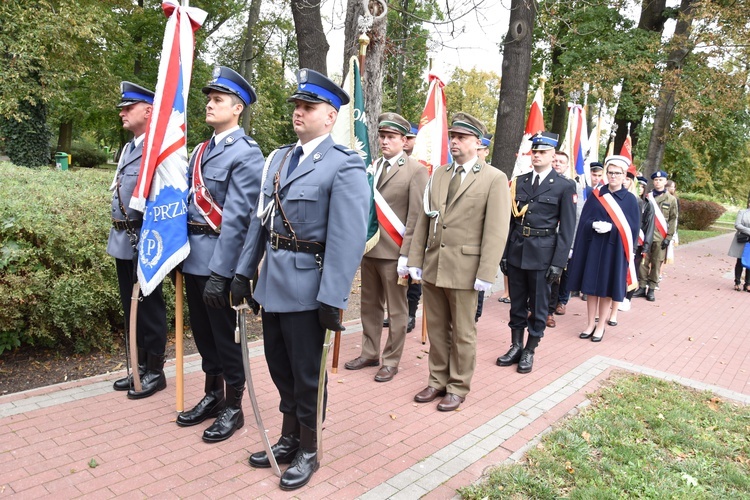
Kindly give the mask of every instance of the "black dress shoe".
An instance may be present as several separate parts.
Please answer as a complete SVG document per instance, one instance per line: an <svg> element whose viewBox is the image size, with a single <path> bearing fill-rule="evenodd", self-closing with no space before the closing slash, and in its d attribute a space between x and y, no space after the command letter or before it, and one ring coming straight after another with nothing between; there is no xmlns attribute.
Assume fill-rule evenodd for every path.
<svg viewBox="0 0 750 500"><path fill-rule="evenodd" d="M644 287L640 287L633 293L632 297L636 298L641 297L645 297L646 295L646 288Z"/></svg>
<svg viewBox="0 0 750 500"><path fill-rule="evenodd" d="M291 464L299 449L300 443L300 439L299 435L282 435L277 443L271 446L271 450L278 464ZM249 458L249 464L256 468L270 468L271 464L265 451L252 453Z"/></svg>
<svg viewBox="0 0 750 500"><path fill-rule="evenodd" d="M139 348L137 349L138 363L138 371L140 379L144 377L147 369L146 365L147 361L147 354L145 349ZM132 374L117 380L113 384L113 389L117 391L127 391L131 389L133 385Z"/></svg>
<svg viewBox="0 0 750 500"><path fill-rule="evenodd" d="M608 320L607 323L610 326L616 326L619 324L617 323L619 322L615 321Z"/></svg>
<svg viewBox="0 0 750 500"><path fill-rule="evenodd" d="M415 323L416 319L415 316L409 316L409 320L407 326L407 333L409 333L413 331L415 327Z"/></svg>
<svg viewBox="0 0 750 500"><path fill-rule="evenodd" d="M303 487L309 482L312 477L314 472L318 470L319 466L319 462L317 459L317 449L311 450L300 448L290 466L282 475L280 481L280 489L287 491L294 490Z"/></svg>
<svg viewBox="0 0 750 500"><path fill-rule="evenodd" d="M133 386L128 390L127 397L130 399L140 399L148 397L166 388L167 384L163 368L165 360L165 355L155 355L147 352L146 372L141 379L142 390L137 392Z"/></svg>
<svg viewBox="0 0 750 500"><path fill-rule="evenodd" d="M602 335L598 337L592 335L591 340L593 342L601 342L603 338L604 334L606 330L605 329L602 333Z"/></svg>
<svg viewBox="0 0 750 500"><path fill-rule="evenodd" d="M588 339L592 337L594 329L590 332L582 332L579 334L579 338L584 339Z"/></svg>
<svg viewBox="0 0 750 500"><path fill-rule="evenodd" d="M383 321L383 326L384 328L388 328L390 324L389 318L385 318Z"/></svg>
<svg viewBox="0 0 750 500"><path fill-rule="evenodd" d="M497 358L496 363L499 366L510 366L516 363L520 360L523 348L524 336L524 330L516 329L511 331L511 341L512 341L510 349L503 355Z"/></svg>
<svg viewBox="0 0 750 500"><path fill-rule="evenodd" d="M534 352L527 349L524 349L522 352L521 357L518 363L517 372L523 374L531 372L533 367L534 356Z"/></svg>
<svg viewBox="0 0 750 500"><path fill-rule="evenodd" d="M655 294L654 290L650 289L649 289L646 295L646 300L651 302L655 301Z"/></svg>

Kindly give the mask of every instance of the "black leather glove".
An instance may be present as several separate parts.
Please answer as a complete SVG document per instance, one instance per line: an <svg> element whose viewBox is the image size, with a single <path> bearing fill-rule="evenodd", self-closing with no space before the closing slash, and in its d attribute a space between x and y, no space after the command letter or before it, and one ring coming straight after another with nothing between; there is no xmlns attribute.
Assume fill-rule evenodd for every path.
<svg viewBox="0 0 750 500"><path fill-rule="evenodd" d="M230 286L230 299L232 307L236 307L240 305L246 300L250 305L252 300L252 293L250 279L244 276L237 274L233 279Z"/></svg>
<svg viewBox="0 0 750 500"><path fill-rule="evenodd" d="M229 285L231 280L213 272L206 283L203 295L203 300L206 305L216 309L227 307L228 303L228 299Z"/></svg>
<svg viewBox="0 0 750 500"><path fill-rule="evenodd" d="M662 240L661 245L661 249L663 250L667 249L670 243L670 239L668 238L666 238Z"/></svg>
<svg viewBox="0 0 750 500"><path fill-rule="evenodd" d="M340 309L326 304L321 303L318 310L318 318L320 323L325 329L333 331L345 331L345 327L340 322Z"/></svg>
<svg viewBox="0 0 750 500"><path fill-rule="evenodd" d="M508 274L508 264L507 259L501 259L500 264L500 269L503 274L507 276Z"/></svg>
<svg viewBox="0 0 750 500"><path fill-rule="evenodd" d="M545 277L547 283L551 284L559 280L562 273L563 269L557 266L551 265L546 272Z"/></svg>

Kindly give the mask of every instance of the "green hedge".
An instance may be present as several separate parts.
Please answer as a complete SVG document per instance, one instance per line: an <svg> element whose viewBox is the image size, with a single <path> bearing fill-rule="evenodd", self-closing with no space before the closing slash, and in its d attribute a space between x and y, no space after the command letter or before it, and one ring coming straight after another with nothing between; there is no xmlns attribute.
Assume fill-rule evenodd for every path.
<svg viewBox="0 0 750 500"><path fill-rule="evenodd" d="M707 230L726 210L724 207L714 201L692 200L680 198L679 223L680 227L692 230Z"/></svg>
<svg viewBox="0 0 750 500"><path fill-rule="evenodd" d="M78 352L86 352L92 349L110 349L122 340L123 321L113 257L106 255L106 244L110 223L109 209L111 196L108 190L113 172L95 169L62 171L46 168L33 170L0 162L0 296L0 352L26 344L58 348L71 348ZM168 279L164 288L169 310L173 311L174 290Z"/></svg>

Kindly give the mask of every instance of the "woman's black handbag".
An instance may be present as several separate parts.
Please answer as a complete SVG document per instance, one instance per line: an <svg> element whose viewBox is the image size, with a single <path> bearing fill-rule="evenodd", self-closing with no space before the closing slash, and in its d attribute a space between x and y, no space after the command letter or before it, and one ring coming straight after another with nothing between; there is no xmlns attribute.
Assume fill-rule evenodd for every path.
<svg viewBox="0 0 750 500"><path fill-rule="evenodd" d="M741 244L744 244L750 242L750 236L746 234L738 232L736 235L737 242Z"/></svg>

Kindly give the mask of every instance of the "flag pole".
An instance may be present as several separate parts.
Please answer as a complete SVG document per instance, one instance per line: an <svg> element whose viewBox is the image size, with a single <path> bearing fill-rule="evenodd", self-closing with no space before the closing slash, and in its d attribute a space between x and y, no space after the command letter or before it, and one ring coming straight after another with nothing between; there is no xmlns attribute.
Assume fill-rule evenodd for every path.
<svg viewBox="0 0 750 500"><path fill-rule="evenodd" d="M176 358L175 361L176 377L175 381L176 389L176 412L181 413L184 409L184 354L183 337L184 329L183 306L183 274L178 270L176 270L175 283L175 351Z"/></svg>

